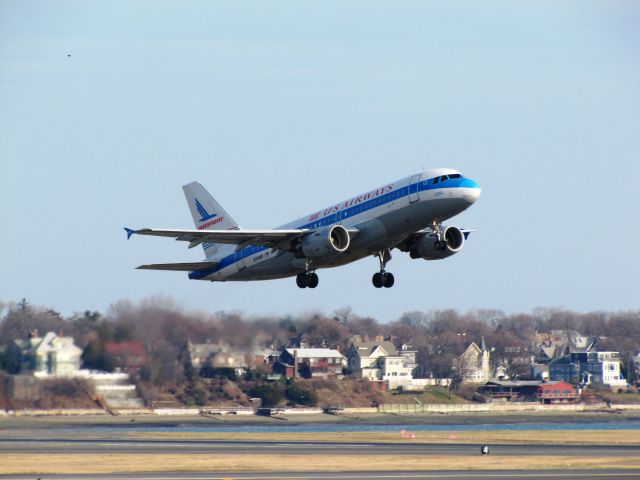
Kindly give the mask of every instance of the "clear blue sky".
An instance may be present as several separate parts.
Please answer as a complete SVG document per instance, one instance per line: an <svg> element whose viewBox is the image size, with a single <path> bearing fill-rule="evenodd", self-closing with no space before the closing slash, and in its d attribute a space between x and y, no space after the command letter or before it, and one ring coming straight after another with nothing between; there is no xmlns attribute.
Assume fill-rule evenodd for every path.
<svg viewBox="0 0 640 480"><path fill-rule="evenodd" d="M0 9L0 301L26 299L68 313L90 309L105 310L114 300L168 293L188 309L243 310L249 313L294 313L351 306L357 313L388 321L409 310L494 308L525 312L537 306L561 306L582 311L639 308L640 163L640 3L635 1L500 2L348 1L301 2L1 1ZM374 290L369 279L378 267L375 258L321 273L319 289L298 290L293 279L264 282L215 284L189 281L183 273L135 271L141 263L201 260L201 251L167 239L137 238L127 241L122 227L193 228L180 186L195 179L203 183L244 228L268 228L419 170L439 166L455 167L483 185L481 200L451 223L477 230L460 254L441 262L414 261L398 251L388 269L397 276L394 289Z"/></svg>

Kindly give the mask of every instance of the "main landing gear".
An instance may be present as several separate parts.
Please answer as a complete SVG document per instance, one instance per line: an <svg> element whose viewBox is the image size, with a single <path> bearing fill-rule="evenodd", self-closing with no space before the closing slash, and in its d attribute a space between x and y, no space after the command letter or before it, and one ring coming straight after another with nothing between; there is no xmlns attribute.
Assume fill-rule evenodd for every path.
<svg viewBox="0 0 640 480"><path fill-rule="evenodd" d="M390 250L386 249L382 251L377 253L376 255L379 259L380 265L380 272L374 274L372 278L372 282L375 288L391 288L394 284L394 278L393 274L385 271L386 264L391 258Z"/></svg>
<svg viewBox="0 0 640 480"><path fill-rule="evenodd" d="M434 249L438 251L442 251L446 250L447 244L446 240L443 237L442 225L439 221L435 220L432 223L432 230L436 237L436 241L434 243Z"/></svg>
<svg viewBox="0 0 640 480"><path fill-rule="evenodd" d="M319 281L318 275L314 272L309 271L305 271L297 275L296 280L297 286L300 288L317 288Z"/></svg>

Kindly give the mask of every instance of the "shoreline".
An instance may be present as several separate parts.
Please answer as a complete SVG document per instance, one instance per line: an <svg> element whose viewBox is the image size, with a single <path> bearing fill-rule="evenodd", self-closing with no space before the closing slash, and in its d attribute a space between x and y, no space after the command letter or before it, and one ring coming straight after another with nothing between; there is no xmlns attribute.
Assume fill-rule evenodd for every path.
<svg viewBox="0 0 640 480"><path fill-rule="evenodd" d="M266 417L254 415L212 415L208 416L196 415L183 416L135 415L50 415L8 416L0 417L0 429L46 429L84 427L104 428L115 427L130 427L169 428L195 426L200 427L213 426L274 426L325 425L356 425L360 424L379 425L480 425L565 423L576 423L587 424L591 423L636 422L640 423L640 411L612 411L610 412L536 412L500 413L404 414L372 413L353 415L310 414L280 415L273 417Z"/></svg>

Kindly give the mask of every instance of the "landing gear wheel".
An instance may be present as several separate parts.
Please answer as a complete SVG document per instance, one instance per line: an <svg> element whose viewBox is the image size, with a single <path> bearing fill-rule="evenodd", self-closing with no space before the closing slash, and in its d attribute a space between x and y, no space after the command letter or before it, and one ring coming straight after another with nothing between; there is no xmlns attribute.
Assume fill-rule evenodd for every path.
<svg viewBox="0 0 640 480"><path fill-rule="evenodd" d="M391 258L391 252L387 249L376 253L380 263L380 272L374 274L372 278L372 282L375 288L383 288L381 287L390 288L394 283L394 279L393 275L385 271L386 264Z"/></svg>
<svg viewBox="0 0 640 480"><path fill-rule="evenodd" d="M319 280L318 275L314 272L312 272L307 275L307 280L306 278L307 283L307 287L311 288L315 288L318 286Z"/></svg>
<svg viewBox="0 0 640 480"><path fill-rule="evenodd" d="M299 288L306 288L308 285L308 278L306 272L305 272L298 274L296 278L296 283Z"/></svg>

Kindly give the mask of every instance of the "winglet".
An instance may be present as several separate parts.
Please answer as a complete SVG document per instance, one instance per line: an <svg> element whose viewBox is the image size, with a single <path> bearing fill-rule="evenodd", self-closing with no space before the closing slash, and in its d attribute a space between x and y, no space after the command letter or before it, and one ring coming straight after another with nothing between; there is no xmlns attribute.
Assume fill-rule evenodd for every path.
<svg viewBox="0 0 640 480"><path fill-rule="evenodd" d="M135 230L124 227L125 230L127 234L127 239L130 239L131 237L135 232Z"/></svg>

